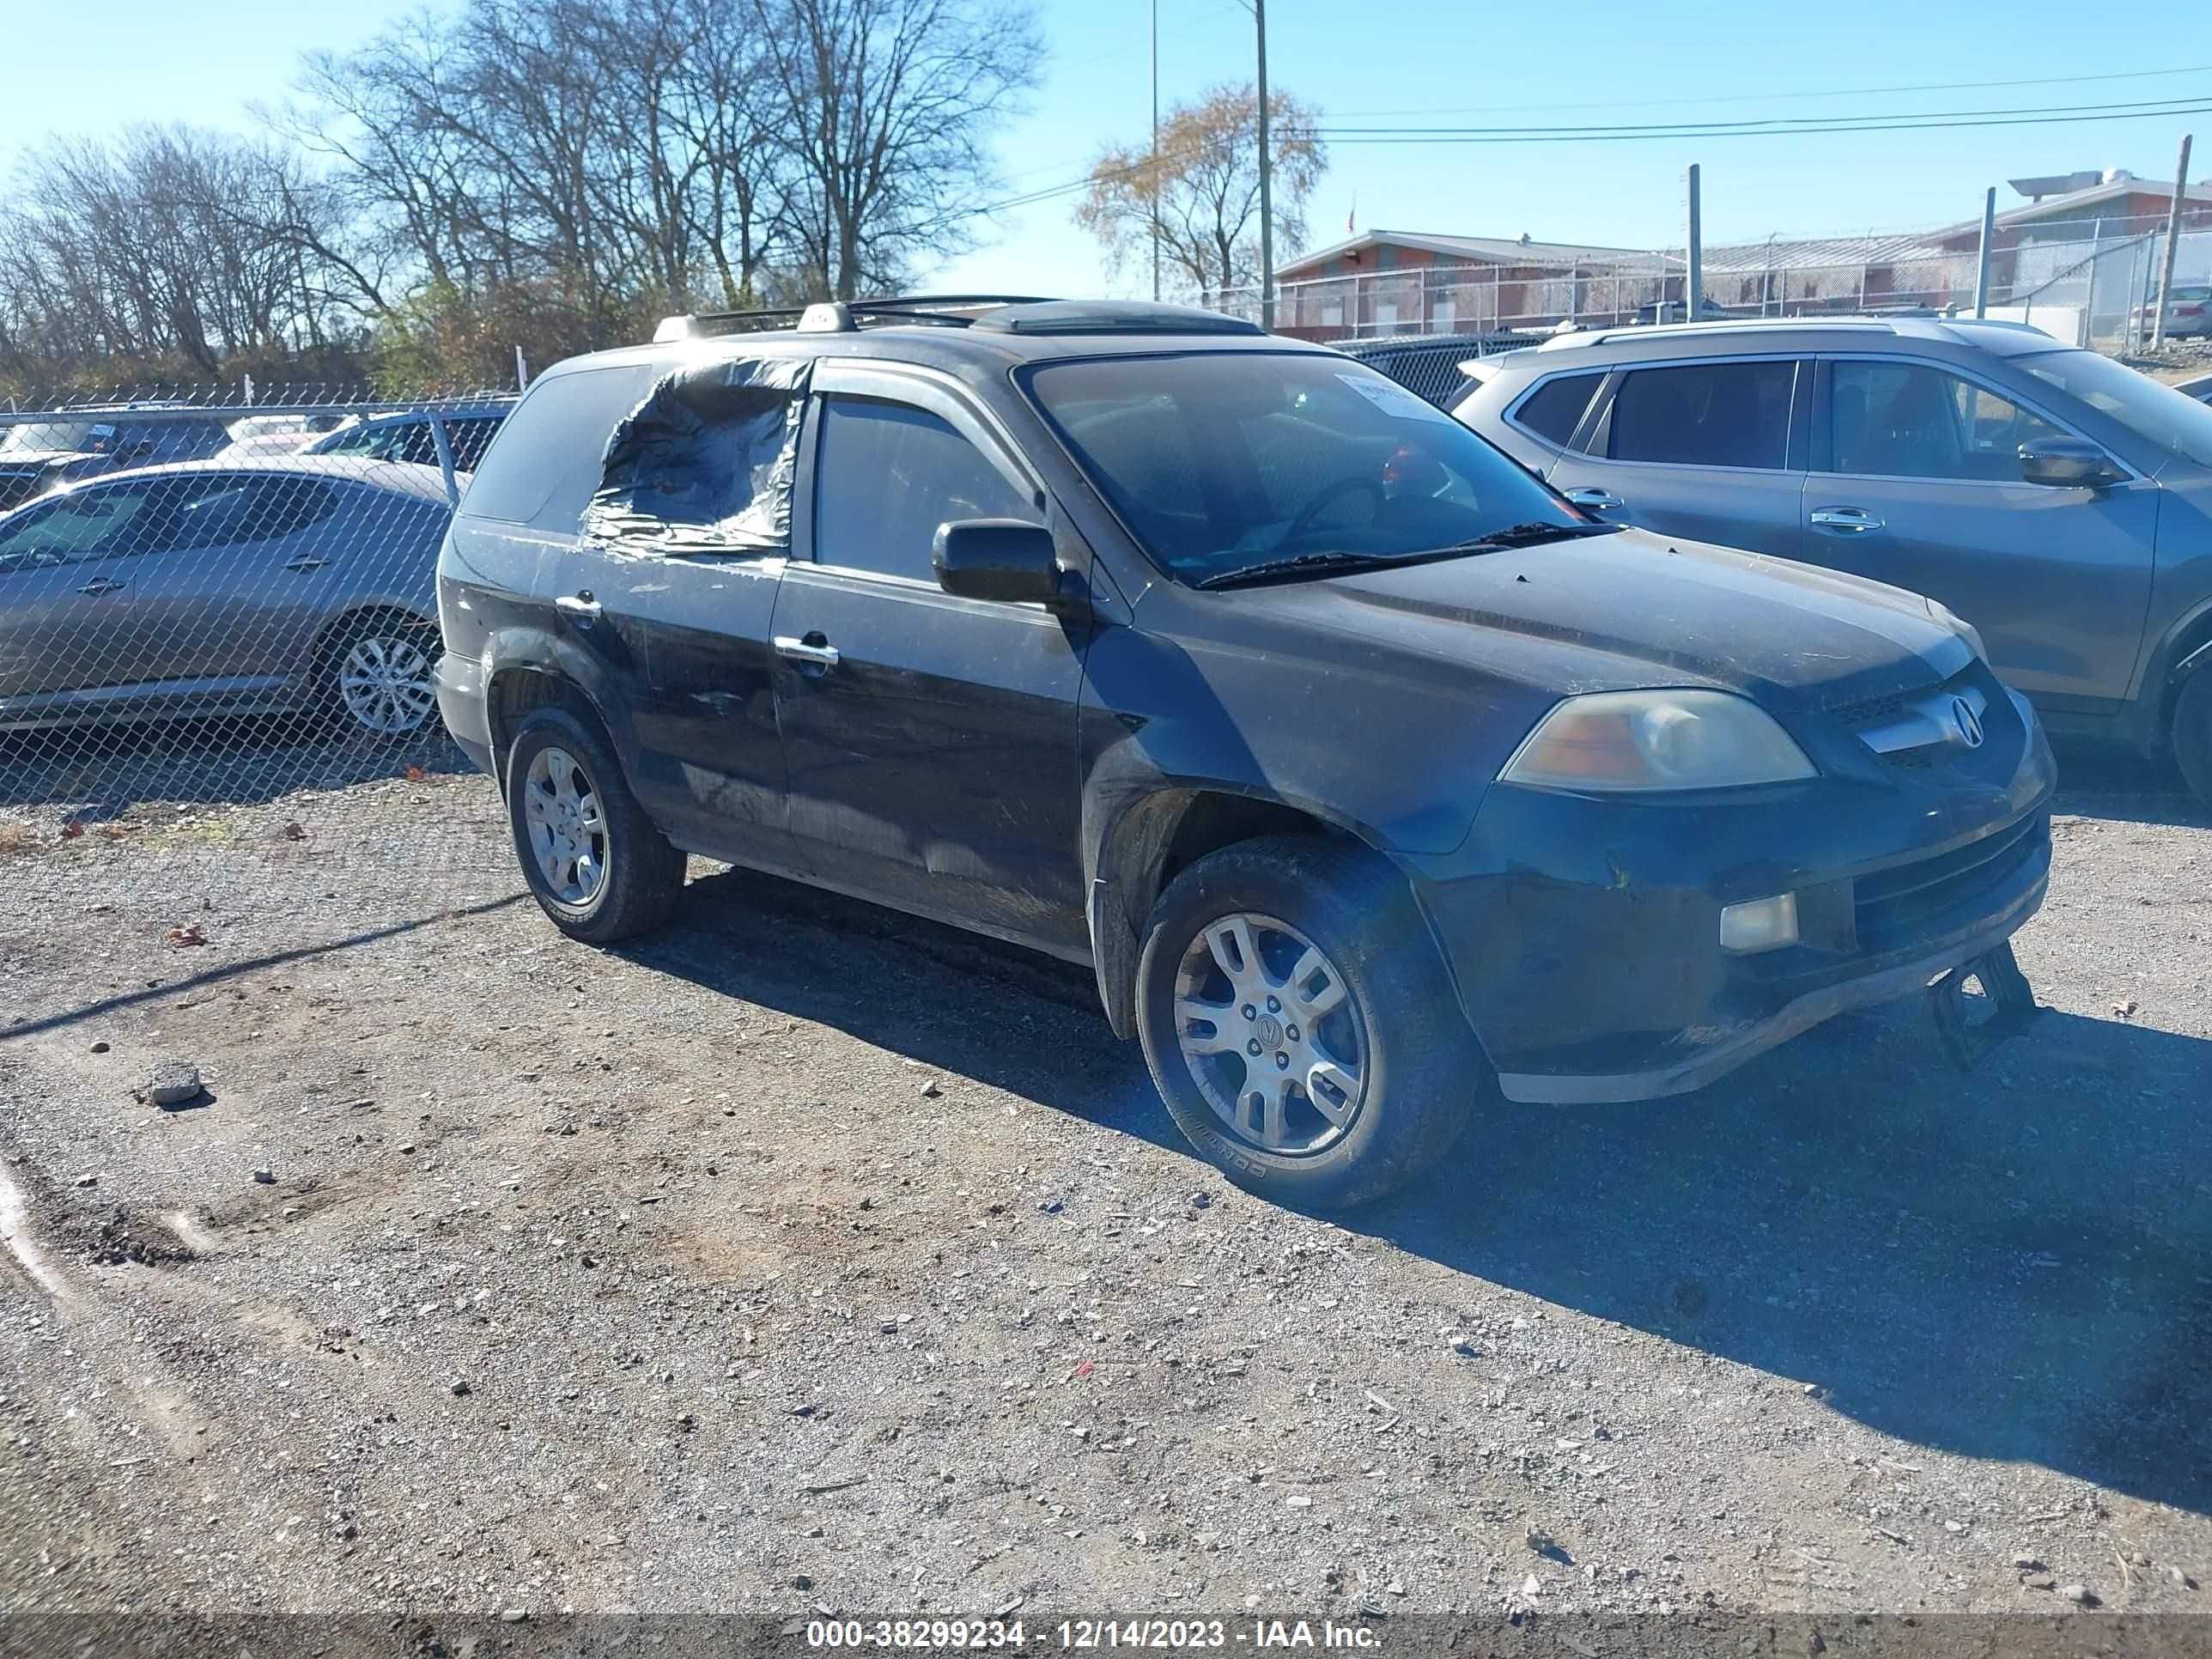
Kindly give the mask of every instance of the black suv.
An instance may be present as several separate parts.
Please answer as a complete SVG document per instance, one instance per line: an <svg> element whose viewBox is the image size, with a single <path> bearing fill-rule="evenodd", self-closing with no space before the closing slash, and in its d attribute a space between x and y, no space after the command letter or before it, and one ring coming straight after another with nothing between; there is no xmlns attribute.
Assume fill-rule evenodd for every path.
<svg viewBox="0 0 2212 1659"><path fill-rule="evenodd" d="M1373 1197L1438 1158L1492 1088L1519 1101L1631 1101L1692 1089L1841 1008L1903 994L2000 948L2044 896L2053 763L2033 712L1992 677L1968 631L1918 598L1878 584L1594 521L1469 430L1369 368L1216 315L1146 304L904 302L810 307L794 328L601 353L548 371L501 430L467 491L440 560L441 701L449 729L502 787L522 869L547 914L574 938L608 942L669 918L692 853L782 873L1091 964L1113 1029L1138 1038L1176 1121L1237 1180L1310 1203Z"/></svg>

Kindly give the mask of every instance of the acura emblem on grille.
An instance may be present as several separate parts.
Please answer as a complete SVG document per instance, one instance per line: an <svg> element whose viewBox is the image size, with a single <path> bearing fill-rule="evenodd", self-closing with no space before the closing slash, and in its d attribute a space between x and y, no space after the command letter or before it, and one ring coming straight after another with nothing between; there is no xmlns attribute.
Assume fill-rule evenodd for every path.
<svg viewBox="0 0 2212 1659"><path fill-rule="evenodd" d="M1952 721L1959 741L1969 749L1978 748L1984 741L1984 732L1980 716L1965 697L1954 697L1951 705Z"/></svg>

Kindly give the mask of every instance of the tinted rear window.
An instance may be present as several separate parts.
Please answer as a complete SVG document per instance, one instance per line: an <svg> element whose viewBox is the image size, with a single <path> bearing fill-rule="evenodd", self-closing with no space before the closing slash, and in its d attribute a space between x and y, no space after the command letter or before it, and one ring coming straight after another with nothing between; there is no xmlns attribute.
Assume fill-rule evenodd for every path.
<svg viewBox="0 0 2212 1659"><path fill-rule="evenodd" d="M1517 424L1560 447L1568 444L1602 377L1599 373L1563 376L1543 383L1522 402L1511 417Z"/></svg>
<svg viewBox="0 0 2212 1659"><path fill-rule="evenodd" d="M1785 465L1790 399L1796 367L1792 361L1722 362L1631 371L1611 404L1609 457L1614 459L1685 465L1779 469Z"/></svg>
<svg viewBox="0 0 2212 1659"><path fill-rule="evenodd" d="M561 374L539 381L501 427L465 493L461 511L469 517L498 520L563 532L577 531L585 507L599 484L602 457L610 434L650 391L656 372L651 364L637 364Z"/></svg>

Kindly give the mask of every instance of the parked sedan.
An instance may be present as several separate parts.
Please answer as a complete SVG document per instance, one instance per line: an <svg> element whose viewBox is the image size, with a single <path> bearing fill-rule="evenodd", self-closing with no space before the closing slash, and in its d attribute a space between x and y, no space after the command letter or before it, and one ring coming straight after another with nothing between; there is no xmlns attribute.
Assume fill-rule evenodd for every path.
<svg viewBox="0 0 2212 1659"><path fill-rule="evenodd" d="M1591 331L1475 364L1474 386L1453 412L1545 477L1594 517L1674 537L1719 542L1886 581L1930 595L1978 629L1997 673L2034 701L2051 731L2173 755L2198 794L2212 799L2212 409L2115 362L2015 324L1897 318L1756 322Z"/></svg>
<svg viewBox="0 0 2212 1659"><path fill-rule="evenodd" d="M2164 337L2170 338L2201 337L2212 331L2212 284L2177 284L2169 295L2165 312ZM2157 317L2158 308L2155 301L2148 301L2132 308L2130 319L2133 327L2147 337Z"/></svg>
<svg viewBox="0 0 2212 1659"><path fill-rule="evenodd" d="M429 410L413 410L372 416L315 441L306 453L316 455L349 455L437 467L441 465ZM455 470L471 472L512 406L507 403L462 405L434 411L443 426Z"/></svg>
<svg viewBox="0 0 2212 1659"><path fill-rule="evenodd" d="M359 732L402 738L434 720L434 556L451 514L440 472L400 464L292 458L199 462L140 470L64 489L0 516L0 731L171 716L310 711L331 714Z"/></svg>

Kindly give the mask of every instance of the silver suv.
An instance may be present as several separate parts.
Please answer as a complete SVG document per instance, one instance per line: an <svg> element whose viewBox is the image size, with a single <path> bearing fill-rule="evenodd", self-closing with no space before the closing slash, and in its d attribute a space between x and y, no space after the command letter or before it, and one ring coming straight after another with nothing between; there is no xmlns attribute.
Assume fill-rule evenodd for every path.
<svg viewBox="0 0 2212 1659"><path fill-rule="evenodd" d="M1735 545L1887 581L1930 596L1977 628L2001 677L2033 699L2051 732L2115 740L2148 753L2170 744L2194 789L2212 802L2212 409L2112 362L2019 325L1916 319L1728 322L1579 332L1468 366L1474 382L1453 407L1455 416L1522 459L1592 515L1680 538Z"/></svg>

